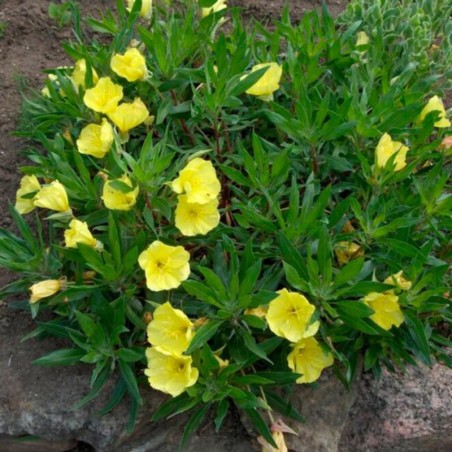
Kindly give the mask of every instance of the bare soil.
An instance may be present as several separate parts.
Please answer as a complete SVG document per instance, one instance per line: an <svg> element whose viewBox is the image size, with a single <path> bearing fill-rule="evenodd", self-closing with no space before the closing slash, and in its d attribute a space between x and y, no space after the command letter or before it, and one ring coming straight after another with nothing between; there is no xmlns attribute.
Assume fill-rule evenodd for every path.
<svg viewBox="0 0 452 452"><path fill-rule="evenodd" d="M24 164L29 164L20 156L27 143L13 135L19 121L22 101L20 93L24 87L41 88L47 75L42 71L72 63L61 47L63 42L71 39L71 32L68 27L60 29L54 20L49 18L48 11L50 0L0 0L0 160L0 226L9 229L14 228L8 212L8 203L14 203L15 195L20 179L19 167ZM34 347L39 351L39 344L29 341L25 344L18 344L17 339L8 334L8 330L15 329L14 324L19 324L24 333L32 331L33 323L27 314L9 309L6 304L0 300L0 343L3 350L12 352L23 347ZM242 7L245 15L266 21L279 16L287 0L230 0L228 5ZM99 17L102 11L116 2L109 0L79 0L83 17L90 16ZM322 4L321 0L293 0L288 2L291 8L294 20L299 19L304 11L309 10ZM333 14L337 15L347 4L347 0L331 0L326 2ZM0 268L0 288L15 276ZM32 371L27 378L34 379Z"/></svg>

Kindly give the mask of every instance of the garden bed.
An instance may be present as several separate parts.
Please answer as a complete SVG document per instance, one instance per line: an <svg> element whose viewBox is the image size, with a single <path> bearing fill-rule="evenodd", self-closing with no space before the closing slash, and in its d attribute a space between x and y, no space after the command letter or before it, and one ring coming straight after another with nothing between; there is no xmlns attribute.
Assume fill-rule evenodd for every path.
<svg viewBox="0 0 452 452"><path fill-rule="evenodd" d="M88 391L89 369L80 366L56 370L33 367L32 360L55 348L55 340L19 342L20 338L34 328L29 315L11 310L0 301L0 334L3 386L0 401L6 409L0 416L0 434L17 436L32 435L47 437L54 442L55 450L64 450L74 446L76 441L82 441L95 445L100 451L113 447L126 452L132 443L147 450L174 451L186 418L178 418L170 427L163 422L149 426L147 412L141 412L136 433L131 444L121 435L127 419L127 405L111 416L97 420L94 415L102 400L67 419L63 418L65 411ZM47 16L48 1L40 0L16 2L8 0L0 1L0 59L5 63L0 66L0 88L4 105L0 114L0 179L2 186L0 197L0 226L9 229L13 227L6 204L14 201L20 177L16 167L24 163L19 154L24 147L24 142L10 134L17 128L21 105L19 89L26 85L40 89L46 77L42 70L71 63L59 45L72 36L68 29L59 27ZM381 419L362 422L363 407L358 402L348 422L346 416L357 394L365 394L370 384L377 400L384 399L380 389L386 390L392 378L385 374L382 386L363 380L349 395L341 391L328 373L320 383L326 386L315 395L306 390L301 397L307 401L301 413L313 416L308 421L304 439L309 437L308 431L322 431L322 438L328 438L319 443L316 437L309 439L311 450L333 450L338 446L344 427L345 433L340 448L345 452L355 440L358 451L360 444L366 444L367 450L403 447L403 440L410 441L411 450L422 450L430 439L435 447L445 447L448 443L447 421L450 417L450 410L439 402L451 396L444 386L448 370L438 365L433 371L416 371L410 384L414 392L419 382L436 375L434 384L425 391L432 396L428 402L422 397L411 408L415 416L425 416L427 426L416 423L408 416L399 429L386 429L392 435L391 443L381 437L368 438L363 430L377 428ZM211 427L204 427L190 444L191 450L250 450L255 444L239 421L238 413L234 413L218 436ZM244 14L266 20L277 17L285 2L256 0L243 2L229 2L234 5L245 3ZM94 15L106 7L109 1L80 1L83 14ZM318 5L322 2L303 2L293 1L292 6L293 18L299 18L305 9ZM432 421L426 412L416 411L418 406L426 403L441 414ZM152 398L146 397L146 410L154 410L161 397ZM312 415L318 405L334 391L338 396L328 400L327 406ZM347 2L328 2L332 12L337 14ZM0 287L12 279L12 274L0 270ZM423 441L419 447L412 443L416 433L413 425L422 433ZM70 387L69 392L64 391L51 400L51 390ZM306 439L304 444L293 443L293 450L302 450L309 445ZM155 443L149 443L148 437L156 437ZM20 413L12 423L12 413ZM20 450L16 444L11 450ZM322 418L326 418L330 421L325 424ZM43 446L50 450L50 443ZM441 442L441 434L446 442Z"/></svg>

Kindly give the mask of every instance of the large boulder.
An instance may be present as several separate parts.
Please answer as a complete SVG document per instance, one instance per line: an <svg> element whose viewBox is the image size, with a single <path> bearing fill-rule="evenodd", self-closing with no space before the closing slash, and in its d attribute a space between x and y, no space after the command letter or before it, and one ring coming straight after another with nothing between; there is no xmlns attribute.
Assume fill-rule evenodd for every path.
<svg viewBox="0 0 452 452"><path fill-rule="evenodd" d="M31 364L33 360L66 344L56 339L32 340L21 343L21 338L35 327L26 313L8 309L5 304L0 306L0 450L15 452L35 450L62 451L67 450L79 441L89 444L97 451L112 451L123 452L154 451L169 452L177 450L184 426L187 420L186 416L178 416L168 421L150 423L150 416L166 397L160 393L143 388L142 393L144 404L139 413L136 427L132 435L127 435L126 428L128 420L128 402L122 403L112 412L105 416L98 416L98 411L109 401L109 393L115 382L111 381L107 388L92 402L77 410L70 409L89 391L90 366L84 365L65 367L42 367ZM252 450L251 440L240 423L232 417L228 420L220 433L216 433L210 424L194 435L186 450L198 452L206 447L217 452L230 451L246 452Z"/></svg>
<svg viewBox="0 0 452 452"><path fill-rule="evenodd" d="M385 370L379 380L365 374L359 384L358 395L349 415L348 421L340 442L340 451L345 452L353 451L392 452L410 452L443 451L452 450L452 369L436 363L432 368L423 366L406 368L405 373L391 373Z"/></svg>
<svg viewBox="0 0 452 452"><path fill-rule="evenodd" d="M91 403L78 410L71 409L89 390L90 367L85 365L68 367L46 368L33 365L32 360L67 344L54 339L21 341L22 337L33 329L33 323L27 314L9 309L4 305L0 305L0 450L7 452L34 450L65 451L80 441L90 444L96 451L133 452L157 451L162 452L175 451L187 420L187 416L177 416L169 420L150 423L151 414L166 397L162 394L142 388L144 404L140 411L133 435L127 435L128 403L124 402L108 415L101 417L96 414L108 400L109 390L113 387L114 381ZM300 385L295 388L291 398L292 404L307 418L304 424L287 421L300 436L285 435L291 451L335 452L364 451L418 452L452 450L451 370L437 364L431 369L424 367L408 368L405 374L394 374L384 371L380 380L364 374L356 383L351 391L347 391L329 371L321 377L317 388ZM192 437L186 451L245 452L259 449L257 442L245 429L235 411L227 420L220 433L216 433L210 422Z"/></svg>

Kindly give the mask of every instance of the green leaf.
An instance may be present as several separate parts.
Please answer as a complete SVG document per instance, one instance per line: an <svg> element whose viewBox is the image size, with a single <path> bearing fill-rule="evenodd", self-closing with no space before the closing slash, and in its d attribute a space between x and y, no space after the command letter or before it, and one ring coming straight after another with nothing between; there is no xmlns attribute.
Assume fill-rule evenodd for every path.
<svg viewBox="0 0 452 452"><path fill-rule="evenodd" d="M428 336L426 333L425 327L416 315L409 311L405 311L405 320L408 327L408 331L416 346L416 350L419 351L418 355L421 360L427 365L431 366L432 364Z"/></svg>
<svg viewBox="0 0 452 452"><path fill-rule="evenodd" d="M101 325L96 323L91 317L78 311L75 312L75 313L80 326L82 330L85 334L90 340L94 344L101 344L105 339L105 335Z"/></svg>
<svg viewBox="0 0 452 452"><path fill-rule="evenodd" d="M126 348L120 348L122 349L118 349L115 353L118 358L119 359L126 362L134 362L142 360L144 357L144 348L139 348L134 349Z"/></svg>
<svg viewBox="0 0 452 452"><path fill-rule="evenodd" d="M224 398L219 402L217 406L217 410L214 422L215 426L215 431L218 433L225 418L228 412L230 404L229 403L228 399Z"/></svg>
<svg viewBox="0 0 452 452"><path fill-rule="evenodd" d="M271 380L279 385L283 385L290 384L296 381L296 380L302 375L294 372L274 371L262 371L260 372L256 372L254 375L262 377Z"/></svg>
<svg viewBox="0 0 452 452"><path fill-rule="evenodd" d="M77 410L84 406L96 397L104 386L112 372L107 359L104 362L97 364L102 367L102 369L91 390L89 393L71 407L71 410Z"/></svg>
<svg viewBox="0 0 452 452"><path fill-rule="evenodd" d="M381 328L369 319L365 318L354 317L341 312L340 317L348 326L353 328L358 331L371 335L387 336L391 336L391 333Z"/></svg>
<svg viewBox="0 0 452 452"><path fill-rule="evenodd" d="M185 426L181 440L179 446L178 451L181 452L189 439L198 429L201 425L211 405L212 404L208 403L194 413L187 422Z"/></svg>
<svg viewBox="0 0 452 452"><path fill-rule="evenodd" d="M330 283L332 276L332 248L328 230L325 225L322 225L320 232L320 236L318 246L318 250L317 254L319 269L325 283Z"/></svg>
<svg viewBox="0 0 452 452"><path fill-rule="evenodd" d="M264 377L257 375L253 375L249 374L251 375L239 375L235 376L231 379L231 383L238 386L243 385L251 385L249 384L263 385L274 384L274 381Z"/></svg>
<svg viewBox="0 0 452 452"><path fill-rule="evenodd" d="M371 292L376 292L381 293L387 290L393 289L392 285L371 281L362 281L355 284L350 287L341 289L336 292L337 297L346 295L347 297L354 296L361 296L366 295Z"/></svg>
<svg viewBox="0 0 452 452"><path fill-rule="evenodd" d="M224 308L223 304L217 301L213 293L209 287L198 281L193 280L189 280L182 283L183 289L189 294L200 300L212 305L220 309Z"/></svg>
<svg viewBox="0 0 452 452"><path fill-rule="evenodd" d="M266 321L254 315L248 314L250 315L244 314L241 318L251 327L263 330L267 327L267 325Z"/></svg>
<svg viewBox="0 0 452 452"><path fill-rule="evenodd" d="M267 401L271 408L277 411L282 415L293 419L299 422L305 422L305 418L294 408L292 406L290 402L285 401L277 394L267 389L266 388L265 393Z"/></svg>
<svg viewBox="0 0 452 452"><path fill-rule="evenodd" d="M217 1L218 0L198 0L199 7L206 8L212 7Z"/></svg>
<svg viewBox="0 0 452 452"><path fill-rule="evenodd" d="M374 313L374 312L369 306L362 302L358 301L339 301L334 304L337 311L351 317L355 317L359 318L368 317Z"/></svg>
<svg viewBox="0 0 452 452"><path fill-rule="evenodd" d="M110 401L97 413L99 416L103 416L108 413L116 407L122 400L127 391L126 382L121 378L120 378L114 388Z"/></svg>
<svg viewBox="0 0 452 452"><path fill-rule="evenodd" d="M262 260L259 259L250 267L245 271L245 275L240 283L239 296L244 296L242 295L250 294L254 289L260 274L262 265Z"/></svg>
<svg viewBox="0 0 452 452"><path fill-rule="evenodd" d="M243 409L260 435L262 435L266 441L274 447L278 448L277 444L276 444L269 428L266 422L257 409Z"/></svg>
<svg viewBox="0 0 452 452"><path fill-rule="evenodd" d="M121 244L121 239L120 230L118 222L116 213L109 210L108 225L109 248L112 254L116 267L119 269L122 263Z"/></svg>
<svg viewBox="0 0 452 452"><path fill-rule="evenodd" d="M198 269L202 275L203 275L208 286L215 292L219 299L225 300L225 301L229 299L227 291L223 283L219 277L210 269L206 267L198 267Z"/></svg>
<svg viewBox="0 0 452 452"><path fill-rule="evenodd" d="M127 363L121 360L118 360L119 370L120 368L121 375L126 385L128 392L133 400L135 400L140 406L142 403L142 401L137 382L135 375L131 366Z"/></svg>
<svg viewBox="0 0 452 452"><path fill-rule="evenodd" d="M263 349L257 344L255 338L247 331L243 329L240 330L240 335L246 348L253 353L262 359L263 359L272 364L273 364L271 360L267 357L267 355Z"/></svg>
<svg viewBox="0 0 452 452"><path fill-rule="evenodd" d="M352 260L345 266L341 269L334 279L334 283L333 287L335 288L352 281L359 275L364 264L364 258L357 258Z"/></svg>
<svg viewBox="0 0 452 452"><path fill-rule="evenodd" d="M185 354L189 355L199 348L201 348L208 340L214 336L218 329L223 323L223 320L209 320L206 324L202 325L196 333L191 342L190 345L186 351Z"/></svg>
<svg viewBox="0 0 452 452"><path fill-rule="evenodd" d="M119 191L123 193L128 193L132 192L135 188L130 186L127 184L119 180L112 180L111 182L110 180L108 185L115 190Z"/></svg>
<svg viewBox="0 0 452 452"><path fill-rule="evenodd" d="M85 355L85 351L81 349L76 349L65 349L57 350L53 352L47 354L33 361L33 364L45 366L60 366L73 365L79 363L81 358Z"/></svg>
<svg viewBox="0 0 452 452"><path fill-rule="evenodd" d="M161 419L176 415L177 414L189 410L199 402L196 398L191 397L185 392L177 396L169 399L162 404L155 412L152 416L151 421L157 421Z"/></svg>
<svg viewBox="0 0 452 452"><path fill-rule="evenodd" d="M282 260L286 262L295 269L300 276L305 280L308 280L308 276L305 259L301 255L298 250L288 238L281 232L279 232L277 238L278 236L278 242L282 255Z"/></svg>
<svg viewBox="0 0 452 452"><path fill-rule="evenodd" d="M283 265L286 278L288 282L293 288L303 292L309 292L309 285L307 281L300 276L294 267L283 261Z"/></svg>

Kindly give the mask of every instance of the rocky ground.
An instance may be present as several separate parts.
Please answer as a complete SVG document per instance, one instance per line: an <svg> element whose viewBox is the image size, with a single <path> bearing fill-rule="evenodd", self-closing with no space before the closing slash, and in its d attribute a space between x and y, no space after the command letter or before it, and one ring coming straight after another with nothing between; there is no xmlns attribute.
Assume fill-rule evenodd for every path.
<svg viewBox="0 0 452 452"><path fill-rule="evenodd" d="M124 403L111 415L101 418L95 415L105 398L76 412L69 408L88 391L89 369L85 366L46 369L32 366L32 360L58 347L56 340L21 342L21 338L34 328L28 315L10 309L5 302L0 302L0 451L32 451L103 450L116 451L174 451L181 434L184 417L154 424L149 423L150 414L161 401L161 395L149 392L133 437L127 437L124 432L127 416L127 407ZM307 420L306 424L297 426L300 436L291 438L289 446L294 451L423 451L452 450L451 391L447 385L452 376L451 371L437 364L433 369L410 369L405 376L385 374L379 381L364 375L350 392L346 392L333 377L326 375L318 390L298 388L294 396L294 404L299 405ZM14 201L19 179L18 166L23 163L19 154L25 144L12 134L18 124L21 102L19 90L22 86L40 87L45 77L44 69L68 64L69 60L59 45L70 37L70 30L60 29L47 15L49 0L0 0L0 91L2 102L0 113L0 227L12 227L7 211L8 202ZM208 424L192 440L188 449L195 451L245 451L259 450L256 441L248 433L238 416L231 416L220 434L216 434ZM229 4L243 6L245 14L266 20L278 16L285 2L281 0L231 0ZM114 1L102 0L80 0L83 15L96 15ZM319 5L321 1L294 0L290 3L294 18L299 18L303 11ZM332 0L327 3L333 13L338 14L347 2L343 0ZM0 288L13 276L0 269Z"/></svg>

